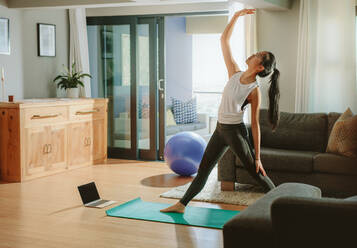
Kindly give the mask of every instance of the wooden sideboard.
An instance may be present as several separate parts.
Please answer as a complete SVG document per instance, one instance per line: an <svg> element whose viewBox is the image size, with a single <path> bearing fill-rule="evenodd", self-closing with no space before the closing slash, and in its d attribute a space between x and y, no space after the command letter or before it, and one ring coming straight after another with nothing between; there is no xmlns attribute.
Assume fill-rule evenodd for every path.
<svg viewBox="0 0 357 248"><path fill-rule="evenodd" d="M13 182L19 182L70 170L72 169L105 162L107 158L107 99L83 98L73 99L61 98L51 98L49 99L28 99L12 103L4 102L0 102L0 179L4 181Z"/></svg>

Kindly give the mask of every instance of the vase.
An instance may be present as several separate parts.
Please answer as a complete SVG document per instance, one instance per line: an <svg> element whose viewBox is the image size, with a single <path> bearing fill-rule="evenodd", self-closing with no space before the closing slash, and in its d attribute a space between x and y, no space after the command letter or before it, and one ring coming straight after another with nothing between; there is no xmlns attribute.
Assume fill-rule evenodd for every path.
<svg viewBox="0 0 357 248"><path fill-rule="evenodd" d="M79 96L79 88L67 88L66 91L66 96L69 98L78 98Z"/></svg>

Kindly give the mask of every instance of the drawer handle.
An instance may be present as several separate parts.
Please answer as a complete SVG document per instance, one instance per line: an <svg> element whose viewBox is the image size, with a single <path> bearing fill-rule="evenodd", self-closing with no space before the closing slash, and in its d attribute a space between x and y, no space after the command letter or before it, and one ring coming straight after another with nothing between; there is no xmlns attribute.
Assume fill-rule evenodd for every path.
<svg viewBox="0 0 357 248"><path fill-rule="evenodd" d="M77 110L76 115L85 115L94 113L99 112L99 109L93 109L95 110L85 111L78 111Z"/></svg>
<svg viewBox="0 0 357 248"><path fill-rule="evenodd" d="M33 119L42 119L51 118L55 118L59 116L61 114L51 114L49 115L34 115L30 118Z"/></svg>

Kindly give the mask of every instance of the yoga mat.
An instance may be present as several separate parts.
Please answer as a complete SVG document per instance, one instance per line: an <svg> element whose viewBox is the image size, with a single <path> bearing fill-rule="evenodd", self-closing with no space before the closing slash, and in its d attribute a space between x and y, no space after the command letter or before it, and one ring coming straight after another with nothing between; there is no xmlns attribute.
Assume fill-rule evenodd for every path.
<svg viewBox="0 0 357 248"><path fill-rule="evenodd" d="M213 228L222 229L224 224L234 216L240 212L238 211L217 209L197 207L193 207L187 206L184 214L178 213L163 213L158 210L171 206L170 204L149 202L142 201L140 197L137 198L115 207L106 211L107 216L135 219L152 221L159 222L180 224L203 227L208 227Z"/></svg>

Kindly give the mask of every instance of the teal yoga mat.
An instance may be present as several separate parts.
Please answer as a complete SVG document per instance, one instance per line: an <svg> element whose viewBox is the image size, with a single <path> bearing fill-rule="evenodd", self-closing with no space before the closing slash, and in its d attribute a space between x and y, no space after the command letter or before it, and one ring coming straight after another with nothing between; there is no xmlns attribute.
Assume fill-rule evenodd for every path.
<svg viewBox="0 0 357 248"><path fill-rule="evenodd" d="M106 211L107 216L135 219L169 223L181 224L194 226L207 227L213 228L222 229L224 224L234 216L240 212L238 211L217 209L197 207L193 207L187 206L184 214L176 213L161 213L159 210L170 206L170 204L149 202L142 201L140 197L137 198L115 207Z"/></svg>

